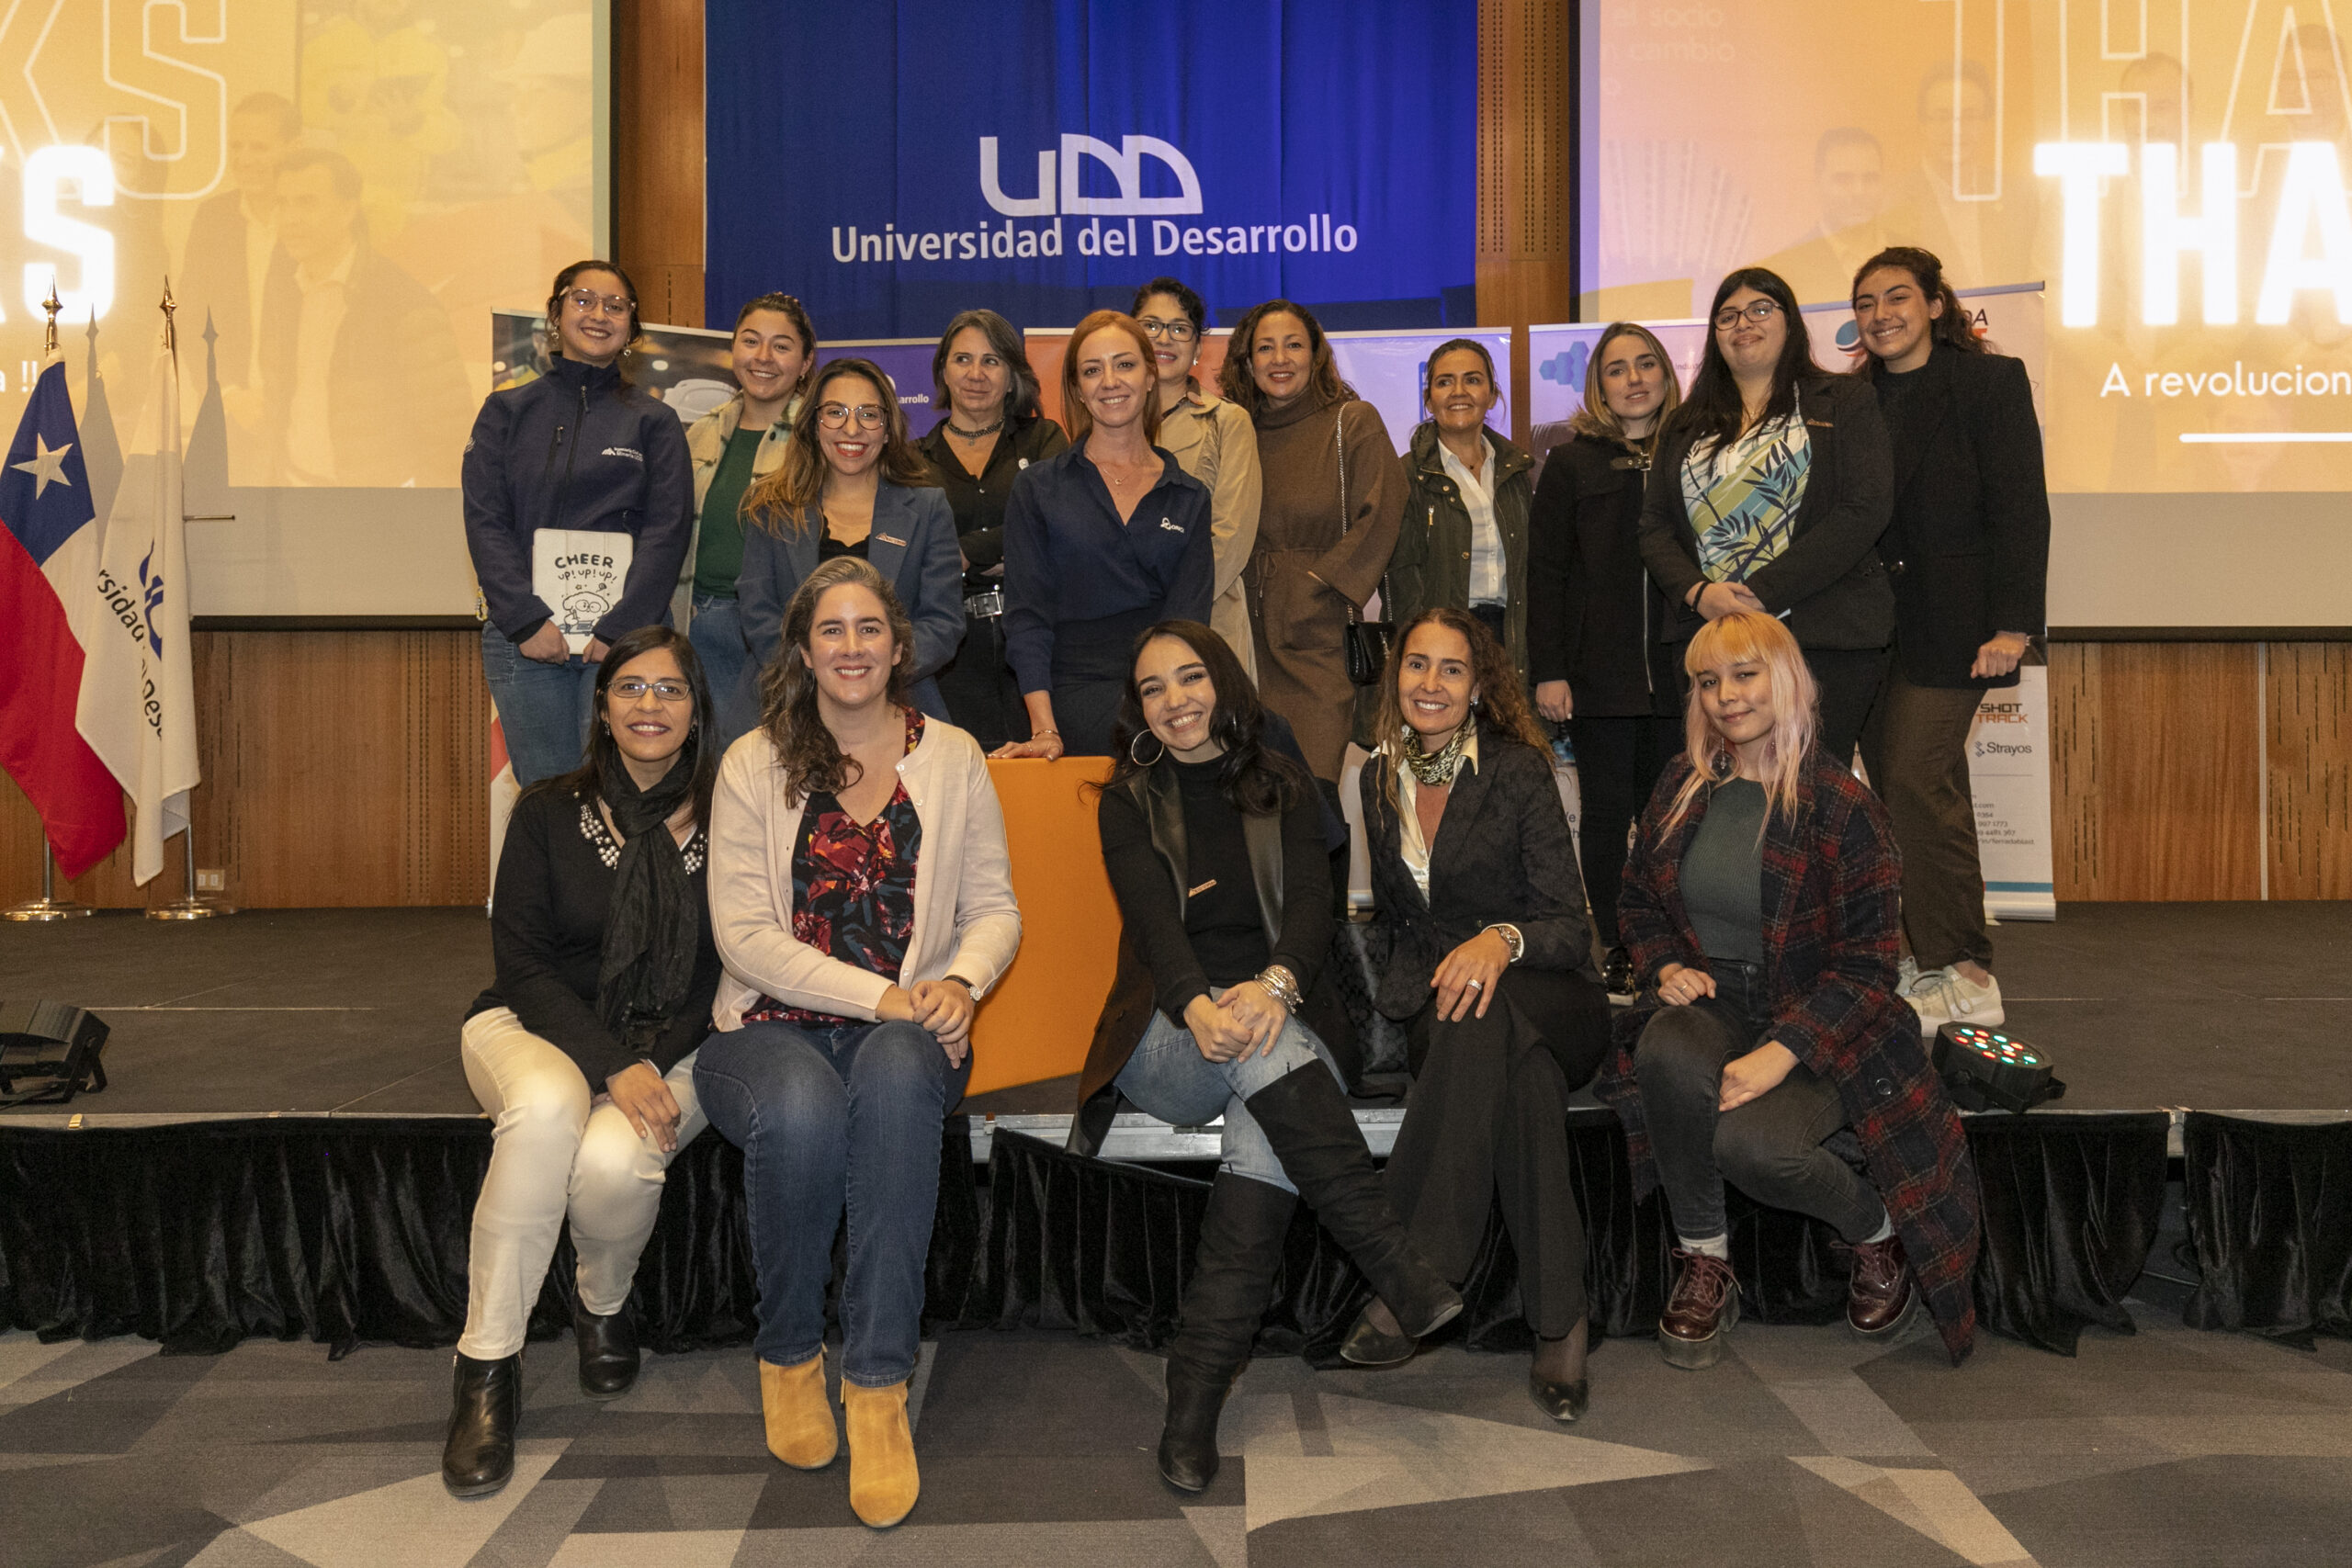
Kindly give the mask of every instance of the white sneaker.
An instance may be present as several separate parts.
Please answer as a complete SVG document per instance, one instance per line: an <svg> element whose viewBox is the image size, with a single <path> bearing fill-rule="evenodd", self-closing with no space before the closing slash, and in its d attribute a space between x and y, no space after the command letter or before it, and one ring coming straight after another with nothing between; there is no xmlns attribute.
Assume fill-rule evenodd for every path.
<svg viewBox="0 0 2352 1568"><path fill-rule="evenodd" d="M1916 981L1904 991L1905 998L1920 1016L1923 1032L1931 1034L1947 1021L1988 1028L1999 1026L2005 1021L2005 1011L1996 976L1989 976L1985 983L1979 985L1959 973L1955 965L1920 972Z"/></svg>
<svg viewBox="0 0 2352 1568"><path fill-rule="evenodd" d="M1920 972L1915 957L1907 953L1899 955L1897 995L1906 995L1917 981Z"/></svg>

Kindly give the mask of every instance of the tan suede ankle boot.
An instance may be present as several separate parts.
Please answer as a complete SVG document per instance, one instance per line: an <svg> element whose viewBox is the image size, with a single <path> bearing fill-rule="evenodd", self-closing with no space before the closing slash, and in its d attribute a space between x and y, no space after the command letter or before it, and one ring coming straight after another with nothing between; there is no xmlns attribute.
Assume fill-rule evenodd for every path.
<svg viewBox="0 0 2352 1568"><path fill-rule="evenodd" d="M826 1388L823 1352L794 1367L780 1367L762 1359L759 1365L766 1441L772 1454L790 1467L813 1470L829 1465L838 1452L839 1436Z"/></svg>
<svg viewBox="0 0 2352 1568"><path fill-rule="evenodd" d="M853 1509L864 1523L878 1529L897 1525L911 1511L919 1496L920 1481L906 1408L910 1386L906 1382L882 1388L865 1388L843 1379L842 1391L851 1453L850 1494Z"/></svg>

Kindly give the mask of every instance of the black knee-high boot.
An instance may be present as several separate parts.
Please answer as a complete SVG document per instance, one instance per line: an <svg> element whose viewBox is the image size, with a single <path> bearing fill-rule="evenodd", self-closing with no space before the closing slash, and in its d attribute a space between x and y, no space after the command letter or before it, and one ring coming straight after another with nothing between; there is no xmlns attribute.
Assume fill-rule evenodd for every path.
<svg viewBox="0 0 2352 1568"><path fill-rule="evenodd" d="M1247 1362L1269 1295L1296 1200L1292 1193L1263 1182L1220 1172L1214 1180L1194 1257L1193 1274L1182 1300L1179 1330L1167 1358L1167 1416L1157 1456L1160 1472L1167 1483L1189 1494L1209 1485L1218 1469L1217 1424L1231 1385Z"/></svg>
<svg viewBox="0 0 2352 1568"><path fill-rule="evenodd" d="M1422 1259L1395 1214L1351 1112L1327 1068L1318 1062L1287 1074L1244 1101L1302 1198L1346 1250L1408 1334L1417 1338L1434 1331L1460 1313L1464 1302L1453 1286Z"/></svg>

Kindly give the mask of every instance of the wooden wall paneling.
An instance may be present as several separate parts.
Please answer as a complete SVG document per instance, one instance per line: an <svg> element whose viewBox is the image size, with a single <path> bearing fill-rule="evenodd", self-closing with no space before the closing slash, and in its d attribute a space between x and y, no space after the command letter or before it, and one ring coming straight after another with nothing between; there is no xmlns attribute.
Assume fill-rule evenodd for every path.
<svg viewBox="0 0 2352 1568"><path fill-rule="evenodd" d="M2054 881L2059 900L2209 900L2256 898L2261 887L2258 729L2261 697L2256 644L2054 644L2050 670Z"/></svg>
<svg viewBox="0 0 2352 1568"><path fill-rule="evenodd" d="M612 135L617 258L639 286L642 319L673 325L705 325L705 38L702 0L616 0L613 6ZM734 302L721 302L730 321Z"/></svg>
<svg viewBox="0 0 2352 1568"><path fill-rule="evenodd" d="M1568 320L1573 310L1571 239L1574 130L1570 87L1575 63L1569 59L1573 0L1480 0L1479 17L1476 298L1479 324L1515 329L1510 390L1511 435L1525 442L1530 374L1524 330L1532 322Z"/></svg>
<svg viewBox="0 0 2352 1568"><path fill-rule="evenodd" d="M2352 899L2352 644L2339 643L2276 643L2267 645L2266 693L2269 897L2278 899Z"/></svg>

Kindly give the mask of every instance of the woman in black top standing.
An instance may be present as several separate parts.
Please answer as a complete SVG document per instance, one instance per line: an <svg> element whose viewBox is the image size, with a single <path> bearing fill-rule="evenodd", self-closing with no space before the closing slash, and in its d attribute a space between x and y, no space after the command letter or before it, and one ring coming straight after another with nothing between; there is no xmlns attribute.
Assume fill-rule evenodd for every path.
<svg viewBox="0 0 2352 1568"><path fill-rule="evenodd" d="M618 637L599 668L594 724L583 764L526 792L514 809L501 853L491 928L497 978L464 1021L462 1054L469 1085L494 1120L492 1160L472 1215L467 1325L457 1348L453 1405L442 1461L445 1485L460 1497L496 1492L512 1475L524 1334L566 1218L579 1257L574 1319L582 1392L592 1398L614 1398L633 1384L639 1359L628 1304L637 1262L655 1222L667 1164L706 1124L691 1077L721 975L705 898L706 832L719 753L699 662L685 635L651 626Z"/></svg>
<svg viewBox="0 0 2352 1568"><path fill-rule="evenodd" d="M1391 958L1374 1002L1385 1016L1407 1022L1413 1088L1385 1175L1390 1194L1422 1255L1450 1280L1466 1280L1497 1200L1519 1259L1524 1316L1537 1341L1529 1382L1535 1402L1558 1422L1576 1421L1587 1406L1585 1235L1571 1183L1565 1121L1566 1097L1592 1077L1609 1048L1609 1007L1590 971L1582 886L1549 755L1508 654L1481 620L1464 609L1432 607L1404 626L1380 693L1379 752L1360 781L1378 919L1391 932ZM1369 1305L1340 1348L1358 1365L1392 1365L1412 1356L1416 1341L1384 1298Z"/></svg>
<svg viewBox="0 0 2352 1568"><path fill-rule="evenodd" d="M1642 564L1639 533L1643 494L1660 425L1681 400L1671 356L1648 328L1621 321L1605 329L1587 364L1583 400L1569 422L1570 438L1550 452L1532 505L1528 636L1530 672L1539 716L1568 726L1577 767L1581 815L1580 862L1596 933L1607 954L1602 975L1611 992L1632 994L1634 971L1619 936L1616 906L1632 825L1668 759L1680 749L1680 672L1661 636L1670 618L1669 605Z"/></svg>
<svg viewBox="0 0 2352 1568"><path fill-rule="evenodd" d="M1065 450L1069 444L1061 425L1041 415L1037 379L1018 333L1000 313L975 309L956 315L944 333L933 363L934 389L948 414L919 446L938 477L955 520L963 569L967 627L961 649L936 678L950 717L989 751L1027 735L1027 717L1006 658L1003 621L1003 518L1013 480L1023 469Z"/></svg>
<svg viewBox="0 0 2352 1568"><path fill-rule="evenodd" d="M1893 519L1881 545L1895 599L1895 651L1861 739L1871 782L1885 803L1903 861L1904 991L1929 1033L1949 1021L1997 1027L2006 1018L1983 912L1983 886L1968 762L1968 731L1986 690L2017 685L2018 664L2043 626L2050 525L2040 428L2023 362L1985 350L1932 252L1898 246L1870 258L1857 275L1851 299L1867 357L1863 367L1892 434L1895 476Z"/></svg>
<svg viewBox="0 0 2352 1568"><path fill-rule="evenodd" d="M1200 1492L1217 1472L1217 1419L1230 1386L1248 1360L1296 1201L1302 1197L1416 1332L1428 1332L1458 1314L1461 1298L1419 1258L1389 1207L1325 1043L1341 1017L1324 964L1331 935L1329 869L1319 795L1304 766L1265 746L1266 713L1224 638L1204 623L1171 619L1138 637L1119 716L1119 760L1100 795L1099 823L1105 864L1124 920L1118 966L1084 1066L1069 1147L1096 1154L1121 1094L1150 1114L1192 1126L1222 1118L1222 1151L1167 1368L1168 1415L1158 1454L1162 1478L1182 1492Z"/></svg>
<svg viewBox="0 0 2352 1568"><path fill-rule="evenodd" d="M1738 608L1782 617L1801 647L1820 691L1820 747L1830 759L1849 765L1894 637L1894 600L1876 547L1888 524L1893 489L1892 454L1876 399L1865 381L1826 374L1814 361L1793 294L1777 274L1753 266L1730 273L1715 291L1704 355L1686 401L1666 421L1646 489L1641 527L1643 559L1677 610L1670 635L1679 653L1702 624Z"/></svg>

